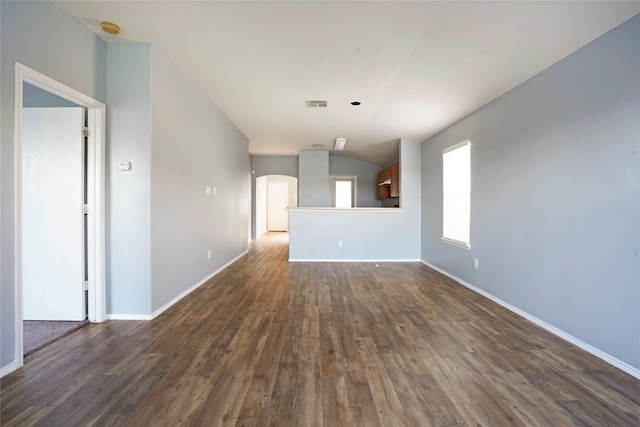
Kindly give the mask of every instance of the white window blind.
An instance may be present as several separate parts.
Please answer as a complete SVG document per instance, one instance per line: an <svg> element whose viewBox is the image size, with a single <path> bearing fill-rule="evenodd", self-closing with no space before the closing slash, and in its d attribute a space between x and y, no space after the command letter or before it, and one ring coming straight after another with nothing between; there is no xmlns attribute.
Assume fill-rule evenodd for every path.
<svg viewBox="0 0 640 427"><path fill-rule="evenodd" d="M470 144L468 140L447 149L443 153L443 242L470 249L470 191L471 187L470 160Z"/></svg>

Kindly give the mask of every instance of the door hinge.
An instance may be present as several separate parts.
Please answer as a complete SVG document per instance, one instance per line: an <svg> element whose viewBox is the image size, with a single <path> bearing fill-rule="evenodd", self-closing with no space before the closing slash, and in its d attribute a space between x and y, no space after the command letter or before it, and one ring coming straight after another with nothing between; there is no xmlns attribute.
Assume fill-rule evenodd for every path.
<svg viewBox="0 0 640 427"><path fill-rule="evenodd" d="M83 281L83 289L84 291L88 291L89 283L88 281Z"/></svg>
<svg viewBox="0 0 640 427"><path fill-rule="evenodd" d="M85 137L89 137L90 135L90 131L89 127L83 127L83 136Z"/></svg>
<svg viewBox="0 0 640 427"><path fill-rule="evenodd" d="M88 206L87 204L83 204L82 210L84 215L87 215L88 213Z"/></svg>

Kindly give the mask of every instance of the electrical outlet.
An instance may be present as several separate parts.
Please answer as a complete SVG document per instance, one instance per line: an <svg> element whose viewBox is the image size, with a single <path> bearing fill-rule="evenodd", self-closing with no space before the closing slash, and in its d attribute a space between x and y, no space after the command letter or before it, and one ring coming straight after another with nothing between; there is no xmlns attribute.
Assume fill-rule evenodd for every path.
<svg viewBox="0 0 640 427"><path fill-rule="evenodd" d="M343 240L338 240L338 247L343 247Z"/></svg>
<svg viewBox="0 0 640 427"><path fill-rule="evenodd" d="M478 259L474 259L473 261L473 265L475 269L478 269L479 268L479 264Z"/></svg>
<svg viewBox="0 0 640 427"><path fill-rule="evenodd" d="M212 255L212 251L209 249L207 252L207 258L210 259L211 259Z"/></svg>
<svg viewBox="0 0 640 427"><path fill-rule="evenodd" d="M217 196L217 188L214 186L212 190L213 192L214 197L216 194Z"/></svg>
<svg viewBox="0 0 640 427"><path fill-rule="evenodd" d="M206 187L205 185L205 195L211 195L212 191L212 187L207 185Z"/></svg>

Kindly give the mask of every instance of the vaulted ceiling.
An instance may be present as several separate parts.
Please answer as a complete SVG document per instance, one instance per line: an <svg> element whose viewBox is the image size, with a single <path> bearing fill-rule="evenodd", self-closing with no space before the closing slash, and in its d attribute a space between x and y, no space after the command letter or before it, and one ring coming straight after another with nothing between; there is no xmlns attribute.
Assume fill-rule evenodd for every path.
<svg viewBox="0 0 640 427"><path fill-rule="evenodd" d="M397 156L395 140L401 137L420 142L496 98L640 12L640 1L499 2L375 1L146 1L59 1L55 2L109 43L136 42L151 43L165 55L250 139L249 152L258 155L294 155L319 143L332 150L336 136L349 139L343 154L382 165ZM101 31L100 21L113 21L121 27L121 35L113 36ZM305 100L326 100L327 108L306 108Z"/></svg>

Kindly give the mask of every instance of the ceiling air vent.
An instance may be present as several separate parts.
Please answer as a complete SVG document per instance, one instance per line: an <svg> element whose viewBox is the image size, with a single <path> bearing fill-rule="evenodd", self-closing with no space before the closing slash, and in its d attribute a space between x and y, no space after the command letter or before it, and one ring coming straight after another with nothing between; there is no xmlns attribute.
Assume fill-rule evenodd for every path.
<svg viewBox="0 0 640 427"><path fill-rule="evenodd" d="M306 103L306 107L309 108L327 108L327 101L317 100L307 100Z"/></svg>

